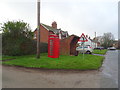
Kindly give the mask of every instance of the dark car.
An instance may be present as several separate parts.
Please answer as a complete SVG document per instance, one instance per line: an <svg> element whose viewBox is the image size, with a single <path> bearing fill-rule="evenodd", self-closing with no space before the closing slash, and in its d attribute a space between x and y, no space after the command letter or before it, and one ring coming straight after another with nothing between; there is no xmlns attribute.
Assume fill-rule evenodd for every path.
<svg viewBox="0 0 120 90"><path fill-rule="evenodd" d="M104 47L97 47L93 49L99 49L100 50L104 49Z"/></svg>

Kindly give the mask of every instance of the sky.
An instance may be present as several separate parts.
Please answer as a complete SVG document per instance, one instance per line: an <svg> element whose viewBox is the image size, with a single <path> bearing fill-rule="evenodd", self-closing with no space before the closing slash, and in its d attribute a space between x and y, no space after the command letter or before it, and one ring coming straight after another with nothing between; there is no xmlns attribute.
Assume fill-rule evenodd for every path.
<svg viewBox="0 0 120 90"><path fill-rule="evenodd" d="M40 18L40 22L50 26L53 21L56 21L58 29L60 28L65 31L68 31L69 35L74 34L78 36L81 36L82 33L91 37L91 38L95 37L95 31L97 36L102 36L104 32L105 33L110 32L114 35L115 39L118 39L118 1L120 0L41 0ZM0 23L3 23L9 21L7 20L12 21L22 20L30 24L32 31L37 27L37 0L0 0L1 1L0 6Z"/></svg>

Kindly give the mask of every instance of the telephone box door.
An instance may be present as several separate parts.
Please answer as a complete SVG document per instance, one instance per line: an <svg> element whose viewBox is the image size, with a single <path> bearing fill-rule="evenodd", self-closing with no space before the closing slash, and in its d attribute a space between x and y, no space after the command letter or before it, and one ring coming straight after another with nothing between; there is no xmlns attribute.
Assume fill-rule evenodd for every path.
<svg viewBox="0 0 120 90"><path fill-rule="evenodd" d="M48 57L54 58L58 58L59 56L59 37L56 35L49 35L48 44Z"/></svg>

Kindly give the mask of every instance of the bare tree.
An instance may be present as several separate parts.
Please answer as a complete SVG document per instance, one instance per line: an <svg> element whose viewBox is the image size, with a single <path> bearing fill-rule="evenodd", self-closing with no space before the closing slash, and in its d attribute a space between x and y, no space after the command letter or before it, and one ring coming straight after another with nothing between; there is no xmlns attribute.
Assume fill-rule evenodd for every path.
<svg viewBox="0 0 120 90"><path fill-rule="evenodd" d="M109 33L104 33L104 35L102 37L102 46L105 48L109 47L113 45L113 41L115 40L114 35L112 33L108 32Z"/></svg>
<svg viewBox="0 0 120 90"><path fill-rule="evenodd" d="M99 42L101 45L102 41L103 43L102 36L98 36L92 39L96 42Z"/></svg>

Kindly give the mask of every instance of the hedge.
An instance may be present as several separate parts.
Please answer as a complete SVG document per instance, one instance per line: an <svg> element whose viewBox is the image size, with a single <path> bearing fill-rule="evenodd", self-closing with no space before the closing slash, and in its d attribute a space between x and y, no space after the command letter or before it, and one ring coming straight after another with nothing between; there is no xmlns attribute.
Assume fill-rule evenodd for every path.
<svg viewBox="0 0 120 90"><path fill-rule="evenodd" d="M11 41L7 41L9 40L5 41L1 41L3 42L2 45L2 54L5 55L15 56L24 55L29 55L36 54L36 52L37 42L34 40L27 40L23 42L15 41L17 40ZM42 53L46 53L48 50L48 44L46 43L40 43L40 52Z"/></svg>

